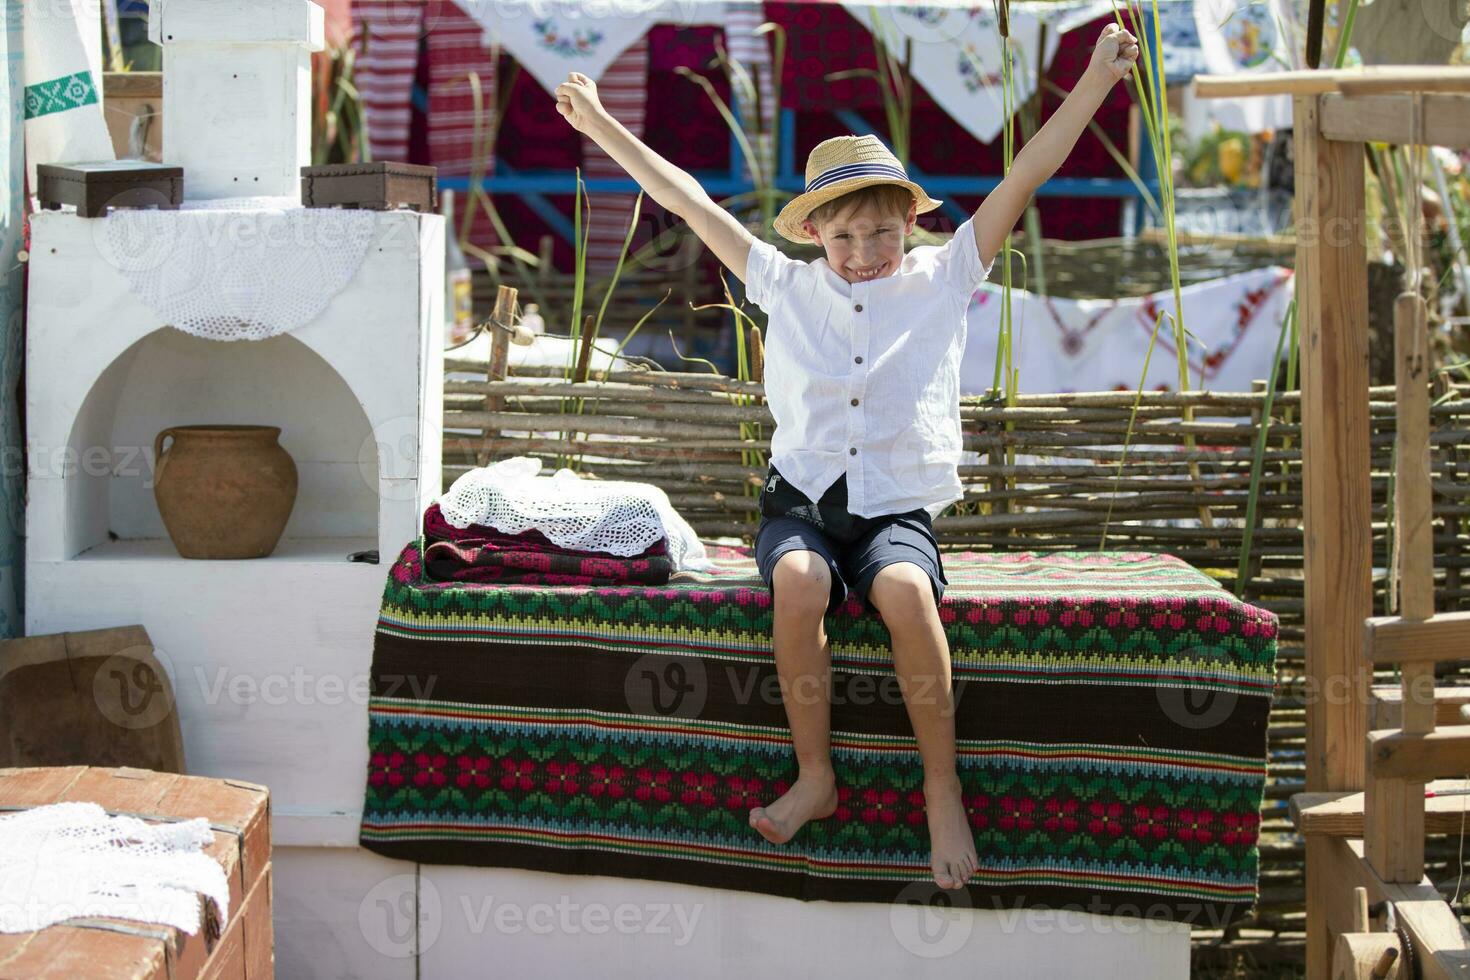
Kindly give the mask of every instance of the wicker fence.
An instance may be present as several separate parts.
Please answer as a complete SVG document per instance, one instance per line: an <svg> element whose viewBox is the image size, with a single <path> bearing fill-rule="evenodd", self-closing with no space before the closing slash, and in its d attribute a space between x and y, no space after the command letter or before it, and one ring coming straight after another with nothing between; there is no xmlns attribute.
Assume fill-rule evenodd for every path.
<svg viewBox="0 0 1470 980"><path fill-rule="evenodd" d="M1145 393L1121 392L1022 396L1010 407L980 398L962 398L961 415L967 461L958 467L966 496L933 522L942 547L955 550L1119 549L1170 552L1213 576L1245 600L1278 613L1282 627L1277 692L1269 733L1270 777L1263 819L1261 897L1254 915L1225 935L1196 932L1196 962L1247 955L1261 963L1300 960L1304 925L1303 843L1291 830L1286 800L1304 787L1303 556L1300 392L1276 393L1263 446L1257 446L1267 394L1252 393ZM541 456L548 467L571 465L590 477L643 480L659 486L701 536L751 538L758 520L757 500L774 427L760 384L709 374L640 371L593 373L584 381L566 381L559 370L543 370L502 381L446 381L446 429L474 430L474 434L446 436L444 485L480 461L512 455ZM1470 443L1470 385L1458 385L1436 378L1431 422L1438 611L1470 609ZM1392 387L1374 387L1370 396L1375 612L1388 613L1386 576L1392 544L1391 465L1395 418ZM1429 836L1426 845L1429 876L1453 894L1461 868L1459 838ZM1237 588L1254 469L1260 470L1244 580ZM484 363L447 360L446 372L485 372Z"/></svg>

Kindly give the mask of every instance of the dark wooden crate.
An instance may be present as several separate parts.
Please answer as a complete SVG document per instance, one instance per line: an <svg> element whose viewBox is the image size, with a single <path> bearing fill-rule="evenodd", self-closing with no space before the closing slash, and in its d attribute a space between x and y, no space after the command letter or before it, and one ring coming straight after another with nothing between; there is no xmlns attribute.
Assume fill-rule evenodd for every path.
<svg viewBox="0 0 1470 980"><path fill-rule="evenodd" d="M212 937L205 922L192 936L168 926L117 918L91 918L60 923L34 933L0 934L0 974L7 980L73 980L195 980L222 977L267 980L273 976L269 794L263 785L134 769L75 766L0 769L0 813L66 801L91 801L113 814L125 814L156 822L205 817L212 826L215 840L204 851L221 863L229 883L230 907L224 932Z"/></svg>
<svg viewBox="0 0 1470 980"><path fill-rule="evenodd" d="M434 212L438 209L437 186L437 167L383 161L371 163L355 163L302 167L302 202L307 207L344 207L377 210L388 210L404 207L421 212Z"/></svg>
<svg viewBox="0 0 1470 980"><path fill-rule="evenodd" d="M136 160L109 162L61 164L38 164L37 169L37 193L42 209L59 210L65 205L74 205L81 216L91 218L105 215L109 207L177 209L183 200L183 171L181 167Z"/></svg>

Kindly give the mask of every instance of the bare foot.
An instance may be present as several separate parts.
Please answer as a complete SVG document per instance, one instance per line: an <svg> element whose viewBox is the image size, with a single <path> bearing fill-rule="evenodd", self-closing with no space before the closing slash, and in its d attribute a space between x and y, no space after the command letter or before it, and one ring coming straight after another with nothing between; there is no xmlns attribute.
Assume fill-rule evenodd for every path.
<svg viewBox="0 0 1470 980"><path fill-rule="evenodd" d="M947 889L957 889L963 887L978 868L978 858L962 800L960 784L956 781L932 784L926 781L924 789L926 817L931 839L931 868L937 886Z"/></svg>
<svg viewBox="0 0 1470 980"><path fill-rule="evenodd" d="M749 823L768 840L777 844L783 844L790 840L807 820L829 817L835 812L838 799L834 774L829 771L824 775L801 775L786 793L767 807L755 807L749 813Z"/></svg>

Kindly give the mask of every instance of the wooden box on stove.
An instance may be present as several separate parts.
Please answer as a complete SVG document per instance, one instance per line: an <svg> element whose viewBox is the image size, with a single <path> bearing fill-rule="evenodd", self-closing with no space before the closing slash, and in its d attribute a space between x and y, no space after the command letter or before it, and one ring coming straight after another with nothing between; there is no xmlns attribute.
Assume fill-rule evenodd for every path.
<svg viewBox="0 0 1470 980"><path fill-rule="evenodd" d="M273 977L269 796L265 787L250 783L136 769L73 766L0 769L0 813L68 801L93 801L110 813L132 815L155 823L205 817L214 831L214 842L206 849L225 869L230 894L226 925L216 939L203 924L192 936L169 926L115 918L86 918L86 925L57 924L34 933L0 934L0 976L11 980L262 980Z"/></svg>

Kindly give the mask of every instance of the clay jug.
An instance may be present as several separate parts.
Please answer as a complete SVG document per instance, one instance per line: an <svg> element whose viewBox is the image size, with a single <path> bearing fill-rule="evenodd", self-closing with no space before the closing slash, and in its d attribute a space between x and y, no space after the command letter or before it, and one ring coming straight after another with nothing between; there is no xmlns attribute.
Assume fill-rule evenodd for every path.
<svg viewBox="0 0 1470 980"><path fill-rule="evenodd" d="M295 463L277 440L282 429L272 426L236 425L193 425L164 428L155 438L154 494L166 529L179 554L184 558L229 559L266 557L275 549L295 503L298 481ZM168 437L174 439L166 453L162 446Z"/></svg>

